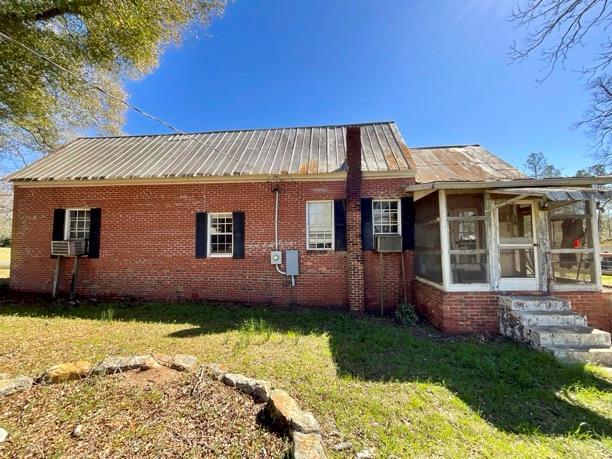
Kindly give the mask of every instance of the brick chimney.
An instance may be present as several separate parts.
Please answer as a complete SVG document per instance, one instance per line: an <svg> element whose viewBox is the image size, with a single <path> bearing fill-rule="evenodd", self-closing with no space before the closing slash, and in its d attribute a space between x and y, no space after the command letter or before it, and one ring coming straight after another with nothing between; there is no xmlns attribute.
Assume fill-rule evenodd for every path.
<svg viewBox="0 0 612 459"><path fill-rule="evenodd" d="M349 306L351 311L358 312L364 312L364 272L361 227L361 184L362 180L361 159L361 137L360 126L349 126L347 130L346 140L347 146L346 156L348 169L346 181L346 222L347 244L348 279Z"/></svg>

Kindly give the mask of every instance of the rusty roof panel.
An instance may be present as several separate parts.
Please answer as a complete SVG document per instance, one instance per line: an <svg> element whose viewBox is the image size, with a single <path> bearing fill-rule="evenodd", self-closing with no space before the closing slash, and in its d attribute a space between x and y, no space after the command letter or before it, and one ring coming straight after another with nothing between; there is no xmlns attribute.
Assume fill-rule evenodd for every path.
<svg viewBox="0 0 612 459"><path fill-rule="evenodd" d="M411 148L409 152L416 166L416 183L426 183L442 181L481 181L485 180L496 181L527 178L525 174L478 145L464 145L460 146L454 146Z"/></svg>

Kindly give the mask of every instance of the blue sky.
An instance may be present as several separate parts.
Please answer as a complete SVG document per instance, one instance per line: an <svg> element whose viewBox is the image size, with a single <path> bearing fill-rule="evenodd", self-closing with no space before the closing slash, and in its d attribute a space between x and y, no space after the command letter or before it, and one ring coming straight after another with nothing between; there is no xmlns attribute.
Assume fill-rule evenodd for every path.
<svg viewBox="0 0 612 459"><path fill-rule="evenodd" d="M509 47L524 36L507 19L516 0L311 0L304 2L280 0L236 0L208 29L191 32L179 47L170 47L162 57L159 68L143 79L127 83L131 102L186 131L351 123L381 120L396 120L409 146L479 143L520 168L529 152L542 150L566 175L593 163L589 138L574 126L588 106L589 93L575 70L597 50L590 45L576 50L568 70L560 69L540 86L536 81L545 66L536 56L520 64L509 62ZM135 112L129 112L124 132L134 134L168 131Z"/></svg>

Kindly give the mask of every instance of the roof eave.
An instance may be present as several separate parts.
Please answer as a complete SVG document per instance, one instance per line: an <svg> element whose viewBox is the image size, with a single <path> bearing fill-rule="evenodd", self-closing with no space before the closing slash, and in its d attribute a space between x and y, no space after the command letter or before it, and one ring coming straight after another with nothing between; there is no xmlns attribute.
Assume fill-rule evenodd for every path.
<svg viewBox="0 0 612 459"><path fill-rule="evenodd" d="M346 171L326 173L294 174L273 174L210 176L184 177L161 177L139 178L107 179L83 179L61 180L36 180L20 179L10 181L15 187L66 187L89 186L114 186L137 185L160 185L210 183L241 183L264 182L273 180L278 181L310 182L315 181L346 181ZM363 180L380 179L410 179L415 177L415 170L403 170L381 171L363 171Z"/></svg>
<svg viewBox="0 0 612 459"><path fill-rule="evenodd" d="M506 180L476 181L441 181L415 184L408 186L404 189L408 192L432 190L453 189L495 188L518 187L532 187L561 186L584 186L612 184L612 176L599 176L597 177L572 177L556 178L536 179L530 178Z"/></svg>

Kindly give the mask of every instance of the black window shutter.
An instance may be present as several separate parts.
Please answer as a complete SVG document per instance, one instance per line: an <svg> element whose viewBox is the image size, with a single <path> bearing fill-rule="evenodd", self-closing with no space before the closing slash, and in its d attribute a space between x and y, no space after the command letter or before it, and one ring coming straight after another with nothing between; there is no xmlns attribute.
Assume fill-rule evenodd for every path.
<svg viewBox="0 0 612 459"><path fill-rule="evenodd" d="M53 219L52 240L56 241L65 239L65 227L66 209L54 209Z"/></svg>
<svg viewBox="0 0 612 459"><path fill-rule="evenodd" d="M195 236L195 258L206 258L207 254L207 212L196 212L195 217L195 223L196 227Z"/></svg>
<svg viewBox="0 0 612 459"><path fill-rule="evenodd" d="M361 216L362 244L362 250L373 250L374 248L373 234L372 217L372 198L361 198Z"/></svg>
<svg viewBox="0 0 612 459"><path fill-rule="evenodd" d="M243 259L245 255L245 248L244 244L245 240L244 236L245 226L245 212L233 212L232 216L233 218L233 258L238 259Z"/></svg>
<svg viewBox="0 0 612 459"><path fill-rule="evenodd" d="M347 251L346 228L346 201L342 199L334 201L334 224L335 246L335 251Z"/></svg>
<svg viewBox="0 0 612 459"><path fill-rule="evenodd" d="M403 197L401 200L401 210L402 242L402 250L414 250L414 203L412 197Z"/></svg>
<svg viewBox="0 0 612 459"><path fill-rule="evenodd" d="M92 208L90 211L90 228L88 250L88 258L99 258L100 240L101 218L101 208Z"/></svg>

